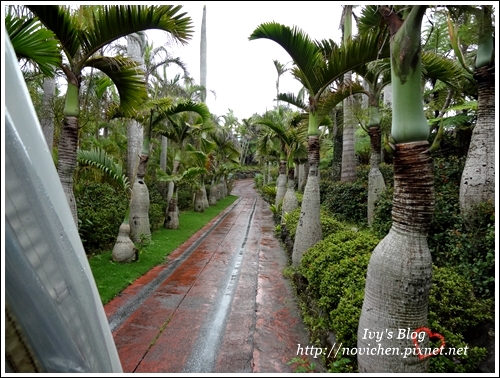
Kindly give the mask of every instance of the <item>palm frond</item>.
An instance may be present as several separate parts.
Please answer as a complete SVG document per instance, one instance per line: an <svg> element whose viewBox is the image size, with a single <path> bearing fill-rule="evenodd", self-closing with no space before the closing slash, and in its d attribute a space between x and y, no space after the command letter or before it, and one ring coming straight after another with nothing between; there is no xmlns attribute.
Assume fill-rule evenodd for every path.
<svg viewBox="0 0 500 378"><path fill-rule="evenodd" d="M191 101L184 101L176 104L169 108L159 112L158 117L165 117L186 112L192 112L196 113L202 117L203 121L209 120L211 115L209 110L207 106L203 103L198 103Z"/></svg>
<svg viewBox="0 0 500 378"><path fill-rule="evenodd" d="M289 92L290 93L280 93L277 98L279 100L295 106L305 111L307 111L308 108L306 104L297 96L293 93Z"/></svg>
<svg viewBox="0 0 500 378"><path fill-rule="evenodd" d="M85 51L85 55L90 56L101 48L109 43L127 35L150 29L156 29L166 31L175 41L185 44L192 38L193 28L191 17L187 16L185 12L180 13L182 5L145 6L135 5L109 5L97 9L93 15L92 26L82 31L81 35L82 47Z"/></svg>
<svg viewBox="0 0 500 378"><path fill-rule="evenodd" d="M340 103L345 99L350 96L357 93L364 93L365 90L361 84L357 82L353 82L348 84L344 84L335 90L329 93L325 97L321 98L321 100L318 104L318 123L321 124L324 118L329 115L332 110Z"/></svg>
<svg viewBox="0 0 500 378"><path fill-rule="evenodd" d="M424 52L422 55L422 75L428 78L439 80L455 88L459 87L465 78L473 80L472 75L465 70L462 66L455 61L444 57L433 52Z"/></svg>
<svg viewBox="0 0 500 378"><path fill-rule="evenodd" d="M138 63L129 58L121 57L98 57L89 59L85 63L84 67L92 67L101 71L111 79L115 85L119 93L120 99L120 107L124 114L131 114L137 111L147 99L147 92L144 78L144 74L138 67Z"/></svg>
<svg viewBox="0 0 500 378"><path fill-rule="evenodd" d="M61 62L61 56L59 44L53 32L45 28L37 18L26 19L14 17L10 14L5 17L5 27L15 52L18 59L25 59L35 64L42 72L45 76L54 77L55 73L55 68L60 66Z"/></svg>
<svg viewBox="0 0 500 378"><path fill-rule="evenodd" d="M113 82L110 78L106 76L101 76L103 77L100 77L96 80L94 88L97 98L101 99L103 95L107 89L112 87L113 86Z"/></svg>
<svg viewBox="0 0 500 378"><path fill-rule="evenodd" d="M73 16L71 15L69 7L54 5L27 5L26 7L37 16L45 27L53 32L56 36L60 43L62 48L71 64L73 59L79 51L80 47L79 29Z"/></svg>
<svg viewBox="0 0 500 378"><path fill-rule="evenodd" d="M370 32L374 30L378 30L385 29L387 25L383 19L382 16L378 10L379 6L377 5L367 5L362 9L361 14L358 18L358 22L357 25L359 33L362 34Z"/></svg>
<svg viewBox="0 0 500 378"><path fill-rule="evenodd" d="M91 166L95 167L110 177L128 194L130 187L127 176L123 173L123 169L121 164L115 162L103 149L97 148L92 148L89 150L77 150L77 160L79 164Z"/></svg>
<svg viewBox="0 0 500 378"><path fill-rule="evenodd" d="M292 59L295 65L291 72L300 81L302 85L315 93L314 89L320 87L315 74L315 65L322 60L322 53L320 49L310 38L306 33L299 28L295 26L291 28L276 22L261 23L252 33L249 37L249 40L264 39L268 39L277 43L285 49ZM300 75L296 74L300 71Z"/></svg>
<svg viewBox="0 0 500 378"><path fill-rule="evenodd" d="M387 58L390 56L390 47L388 39L383 39L379 33L375 32L356 36L355 38L349 40L337 49L332 50L331 54L328 56L325 64L318 66L317 71L317 76L322 84L322 88L325 88L344 74L355 69L356 67L375 60Z"/></svg>

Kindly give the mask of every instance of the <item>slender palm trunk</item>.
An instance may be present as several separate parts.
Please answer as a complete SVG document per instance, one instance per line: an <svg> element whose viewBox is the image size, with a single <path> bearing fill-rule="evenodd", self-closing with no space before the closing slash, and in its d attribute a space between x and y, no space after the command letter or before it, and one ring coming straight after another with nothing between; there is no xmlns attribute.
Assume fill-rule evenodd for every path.
<svg viewBox="0 0 500 378"><path fill-rule="evenodd" d="M175 198L175 205L172 210L171 208L173 200L176 195L177 187L174 182L170 181L168 189L167 201L167 205L165 210L164 227L167 228L172 228L165 225L177 222L177 229L178 225L177 202L177 198ZM173 174L177 174L179 169L180 163L179 159L174 159L173 166L173 171L172 169ZM175 212L176 221L172 221L173 216L173 212Z"/></svg>
<svg viewBox="0 0 500 378"><path fill-rule="evenodd" d="M478 83L478 109L477 122L473 131L464 169L461 178L459 199L461 212L465 214L470 211L481 202L486 201L491 201L494 205L495 199L495 97L494 67L484 67L476 70L475 76Z"/></svg>
<svg viewBox="0 0 500 378"><path fill-rule="evenodd" d="M354 108L355 96L350 96L343 101L343 113L344 117L343 128L343 140L342 157L341 180L343 182L352 182L356 180L356 168L355 145L355 129ZM352 5L344 5L344 11L341 22L342 22L343 38L344 43L352 37ZM352 79L352 73L350 71L344 74L344 80L346 83L350 83Z"/></svg>
<svg viewBox="0 0 500 378"><path fill-rule="evenodd" d="M388 234L373 251L367 272L364 301L358 329L358 350L379 346L374 340L367 337L365 332L378 332L383 337L379 343L383 348L396 348L400 351L414 351L415 346L411 338L398 338L401 329L412 332L419 328L427 326L428 302L432 271L432 261L427 242L427 235L434 208L434 194L432 164L432 159L428 151L429 145L426 141L401 144L397 144L394 159L394 193L392 219L392 227ZM401 355L379 355L367 353L362 354L358 353L359 372L396 373L424 372L428 370L429 358L421 359L413 352L403 359ZM429 347L428 337L424 342L418 343L421 348Z"/></svg>
<svg viewBox="0 0 500 378"><path fill-rule="evenodd" d="M381 134L379 126L371 126L369 130L371 152L370 163L370 169L368 177L368 198L367 200L368 204L367 215L368 225L371 226L373 221L375 205L383 191L385 191L386 187L382 174L379 168L381 160Z"/></svg>
<svg viewBox="0 0 500 378"><path fill-rule="evenodd" d="M143 127L136 120L129 120L127 123L127 176L131 184L135 183L135 176L139 158L143 143ZM141 46L141 43L145 43L145 41L139 34L135 33L127 37L127 55L139 63L142 69L144 69L144 60L143 56L144 46Z"/></svg>
<svg viewBox="0 0 500 378"><path fill-rule="evenodd" d="M206 89L202 93L201 97L201 101L204 102L206 101L207 74L207 46L206 23L206 5L204 5L203 10L201 30L200 51L200 84Z"/></svg>
<svg viewBox="0 0 500 378"><path fill-rule="evenodd" d="M160 165L160 169L164 172L166 172L167 164L168 140L165 136L161 136L161 144ZM166 192L167 184L163 181L160 186L161 193L165 198Z"/></svg>
<svg viewBox="0 0 500 378"><path fill-rule="evenodd" d="M320 144L318 135L310 135L308 138L308 159L309 167L306 186L304 192L299 220L296 231L292 256L292 264L296 266L300 265L303 254L312 246L322 239L322 232L320 218L320 200L319 177L318 173L319 167Z"/></svg>
<svg viewBox="0 0 500 378"><path fill-rule="evenodd" d="M332 181L340 181L341 177L342 168L343 142L343 110L337 110L335 113L335 119L332 138L333 138L333 146L332 169Z"/></svg>
<svg viewBox="0 0 500 378"><path fill-rule="evenodd" d="M143 143L143 130L142 126L137 121L133 120L129 120L127 123L127 176L130 183L135 183L135 175L137 168L138 161L140 156L141 147Z"/></svg>
<svg viewBox="0 0 500 378"><path fill-rule="evenodd" d="M307 160L304 164L304 170L302 182L302 186L304 189L307 182L309 173L309 163Z"/></svg>
<svg viewBox="0 0 500 378"><path fill-rule="evenodd" d="M341 180L343 182L352 182L356 180L356 168L355 145L355 128L354 126L355 122L353 113L354 101L354 96L349 96L344 102L344 114L343 137L342 159ZM348 83L351 79L351 72L345 73L345 79Z"/></svg>
<svg viewBox="0 0 500 378"><path fill-rule="evenodd" d="M304 171L305 171L304 167L305 163L301 163L298 167L298 175L297 190L298 192L302 192L303 185L304 179Z"/></svg>

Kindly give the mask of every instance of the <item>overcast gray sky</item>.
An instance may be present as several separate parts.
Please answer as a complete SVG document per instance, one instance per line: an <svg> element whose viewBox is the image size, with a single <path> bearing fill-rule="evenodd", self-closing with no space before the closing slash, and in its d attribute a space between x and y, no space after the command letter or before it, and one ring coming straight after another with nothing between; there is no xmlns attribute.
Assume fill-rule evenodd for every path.
<svg viewBox="0 0 500 378"><path fill-rule="evenodd" d="M321 39L330 38L339 43L341 38L339 25L342 8L341 3L331 2L300 1L280 2L241 1L229 2L211 1L205 2L194 1L184 3L178 2L192 19L194 27L194 36L187 46L172 49L172 55L180 57L187 65L190 75L200 84L200 34L203 10L203 5L207 6L207 90L216 92L216 99L212 93L208 92L206 101L211 112L219 116L227 113L228 109L232 109L239 120L250 117L254 113L260 114L273 107L273 100L276 96L276 86L277 72L273 62L274 58L284 64L290 61L290 57L281 46L270 40L259 40L249 41L248 37L261 23L275 21L288 26L297 26L304 30L312 39ZM280 92L292 92L297 93L301 86L288 72L280 77ZM155 46L162 41L162 32L153 32ZM173 65L172 72L178 70Z"/></svg>

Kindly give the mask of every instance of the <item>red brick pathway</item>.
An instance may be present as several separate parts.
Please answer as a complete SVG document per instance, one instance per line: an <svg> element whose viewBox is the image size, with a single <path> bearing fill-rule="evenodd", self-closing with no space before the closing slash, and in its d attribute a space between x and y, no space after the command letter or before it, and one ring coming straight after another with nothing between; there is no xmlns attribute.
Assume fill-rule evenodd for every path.
<svg viewBox="0 0 500 378"><path fill-rule="evenodd" d="M268 373L293 372L294 366L287 363L296 356L299 342L302 346L308 345L308 337L288 282L282 275L282 270L286 265L286 255L279 242L273 235L274 225L272 214L267 203L261 199L253 188L253 179L236 181L232 194L240 196L235 204L206 226L170 255L167 264L156 267L135 282L105 307L124 372L153 373L210 373Z"/></svg>

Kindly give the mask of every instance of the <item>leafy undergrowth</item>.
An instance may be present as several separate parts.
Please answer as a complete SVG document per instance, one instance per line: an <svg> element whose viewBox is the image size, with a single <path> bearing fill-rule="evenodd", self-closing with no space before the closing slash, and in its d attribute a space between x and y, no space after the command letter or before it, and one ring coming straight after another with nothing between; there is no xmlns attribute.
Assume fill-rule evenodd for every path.
<svg viewBox="0 0 500 378"><path fill-rule="evenodd" d="M139 247L140 252L138 261L131 263L116 263L111 260L111 251L91 256L89 262L103 305L109 302L117 295L138 278L154 267L164 262L166 257L178 247L235 201L238 197L230 194L226 198L219 200L215 206L211 206L202 213L191 211L181 212L179 216L179 228L175 230L161 228L151 234L151 241L148 245Z"/></svg>

